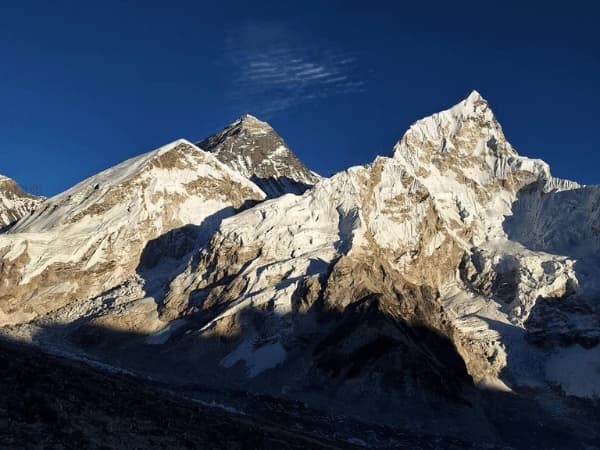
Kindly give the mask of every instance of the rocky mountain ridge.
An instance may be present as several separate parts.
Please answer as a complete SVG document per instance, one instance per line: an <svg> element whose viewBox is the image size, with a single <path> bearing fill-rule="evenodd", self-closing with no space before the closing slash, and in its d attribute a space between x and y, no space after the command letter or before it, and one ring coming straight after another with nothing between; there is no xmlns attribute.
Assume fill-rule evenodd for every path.
<svg viewBox="0 0 600 450"><path fill-rule="evenodd" d="M595 369L600 360L600 316L599 311L600 188L554 178L545 162L520 156L506 138L488 103L475 91L454 107L415 122L396 144L391 155L320 180L295 162L269 126L248 116L196 146L181 140L109 170L43 203L32 216L23 219L0 238L0 320L5 334L73 354L82 354L175 383L199 382L220 390L243 389L302 401L320 409L414 429L435 420L440 434L492 441L500 439L480 388L526 395L536 404L549 396L568 411L564 393L594 402L600 395ZM293 182L280 183L280 175Z"/></svg>
<svg viewBox="0 0 600 450"><path fill-rule="evenodd" d="M305 166L289 148L285 142L269 124L258 119L252 115L246 114L221 131L197 143L199 147L214 154L219 160L255 183L271 198L278 197L286 193L300 194L319 181L320 177Z"/></svg>
<svg viewBox="0 0 600 450"><path fill-rule="evenodd" d="M127 161L86 180L63 193L44 201L34 213L22 220L0 237L0 268L2 288L0 295L0 324L27 321L72 304L93 298L135 274L148 243L176 228L187 227L209 233L218 223L221 218L264 198L265 194L254 184L225 166L214 157L184 140L178 140L154 151Z"/></svg>

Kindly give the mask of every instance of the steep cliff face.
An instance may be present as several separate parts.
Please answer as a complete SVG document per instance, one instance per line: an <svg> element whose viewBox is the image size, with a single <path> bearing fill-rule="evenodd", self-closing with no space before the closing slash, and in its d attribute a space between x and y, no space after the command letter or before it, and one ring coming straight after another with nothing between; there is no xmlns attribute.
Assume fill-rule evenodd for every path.
<svg viewBox="0 0 600 450"><path fill-rule="evenodd" d="M290 149L284 141L270 125L250 115L245 115L221 131L196 144L201 148L212 153L221 161L230 167L253 181L271 198L275 198L287 193L300 194L319 181L320 177L305 166Z"/></svg>
<svg viewBox="0 0 600 450"><path fill-rule="evenodd" d="M43 199L26 193L20 188L14 180L0 175L0 230L5 228L31 213L39 205Z"/></svg>

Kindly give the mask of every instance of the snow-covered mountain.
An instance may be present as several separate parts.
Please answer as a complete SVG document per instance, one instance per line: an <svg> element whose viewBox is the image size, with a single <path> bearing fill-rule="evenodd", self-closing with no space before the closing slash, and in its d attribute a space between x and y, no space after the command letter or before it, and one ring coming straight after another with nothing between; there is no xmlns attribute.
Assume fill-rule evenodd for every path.
<svg viewBox="0 0 600 450"><path fill-rule="evenodd" d="M47 200L39 206L33 214L21 220L6 234L0 235L0 285L0 324L28 321L91 299L120 283L140 270L140 264L153 264L152 245L159 247L166 242L154 240L172 231L194 242L208 237L223 218L254 202L264 199L265 195L256 185L218 161L214 156L199 149L185 140L179 140L156 150L118 165L86 180L65 192ZM177 257L179 249L170 247L162 257Z"/></svg>
<svg viewBox="0 0 600 450"><path fill-rule="evenodd" d="M19 187L15 181L7 177L0 175L0 230L12 224L31 213L39 204L43 199L26 193Z"/></svg>
<svg viewBox="0 0 600 450"><path fill-rule="evenodd" d="M218 159L254 182L272 199L287 193L300 194L319 181L320 177L305 166L289 148L285 142L270 125L250 115L246 114L223 130L205 139L197 144L201 149L214 153Z"/></svg>
<svg viewBox="0 0 600 450"><path fill-rule="evenodd" d="M344 315L366 302L365 308L401 323L416 323L452 341L475 382L507 389L531 377L544 381L547 369L544 354L526 341L527 323L540 298L562 305L597 298L598 260L583 265L572 244L557 248L558 243L576 242L592 256L599 243L597 188L584 188L574 183L553 178L545 162L519 156L507 141L487 102L475 91L467 99L448 110L416 122L395 146L392 158L379 158L369 166L352 168L320 183L301 197L287 197L258 206L224 221L208 248L201 249L196 262L172 282L162 313L170 318L200 315L206 319L199 336L212 336L216 330L241 333L240 345L222 361L225 366L244 366L251 377L272 366L260 366L261 343L278 355L268 377L287 376L289 355L298 354L298 343L310 339L298 330L308 326L308 335L326 328L306 325L308 311L334 311L344 323ZM357 342L337 342L332 349L337 365L354 359L353 353L379 339L361 330ZM565 197L577 204L578 226L570 228L571 214L560 214L555 200ZM584 320L587 335L598 336L597 318L592 310ZM385 338L396 342L405 340L404 331L395 330ZM589 384L588 395L598 395L599 384ZM311 360L304 369L311 370L319 360ZM597 353L591 352L582 358L597 358Z"/></svg>
<svg viewBox="0 0 600 450"><path fill-rule="evenodd" d="M49 200L0 238L0 319L7 334L102 361L176 383L194 383L220 390L246 390L298 400L326 411L418 429L435 422L437 433L506 443L500 418L510 414L523 430L534 430L533 437L556 418L595 443L600 437L593 429L594 414L576 423L569 418L574 409L588 411L588 399L600 398L597 367L600 363L600 188L554 178L545 162L520 156L506 138L488 103L476 91L452 108L415 122L394 147L391 155L320 180L305 168L266 124L247 116L199 145L211 154L182 140L108 170ZM305 184L302 195L282 195L291 185L272 184L281 177ZM492 401L478 387L514 394ZM577 407L565 400L564 393L580 397Z"/></svg>

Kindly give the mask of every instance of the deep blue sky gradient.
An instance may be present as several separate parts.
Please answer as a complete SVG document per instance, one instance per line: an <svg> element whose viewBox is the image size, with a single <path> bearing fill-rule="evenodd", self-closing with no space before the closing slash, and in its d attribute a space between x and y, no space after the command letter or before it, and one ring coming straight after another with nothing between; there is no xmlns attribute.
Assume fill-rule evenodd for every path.
<svg viewBox="0 0 600 450"><path fill-rule="evenodd" d="M325 175L353 165L370 162L377 154L389 154L392 146L414 120L449 107L476 89L490 102L509 139L521 154L548 160L555 175L590 184L600 183L599 127L600 123L600 9L594 2L512 2L508 1L444 2L323 1L293 2L228 1L224 2L173 1L32 2L3 2L0 8L0 173L16 178L22 186L39 194L52 195L105 168L180 137L196 140L215 132L246 112L268 119L309 167ZM283 71L281 76L262 78L264 63Z"/></svg>

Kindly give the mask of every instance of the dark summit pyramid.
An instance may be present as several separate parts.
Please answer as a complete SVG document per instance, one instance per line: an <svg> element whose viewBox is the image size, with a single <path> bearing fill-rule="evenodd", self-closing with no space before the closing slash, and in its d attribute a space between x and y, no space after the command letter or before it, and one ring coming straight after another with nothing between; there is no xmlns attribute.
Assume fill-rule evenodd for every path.
<svg viewBox="0 0 600 450"><path fill-rule="evenodd" d="M259 120L251 115L246 114L223 130L197 143L199 147L214 154L221 161L253 181L272 199L287 193L300 194L313 185L321 178L311 171L300 161L274 129L267 123Z"/></svg>

